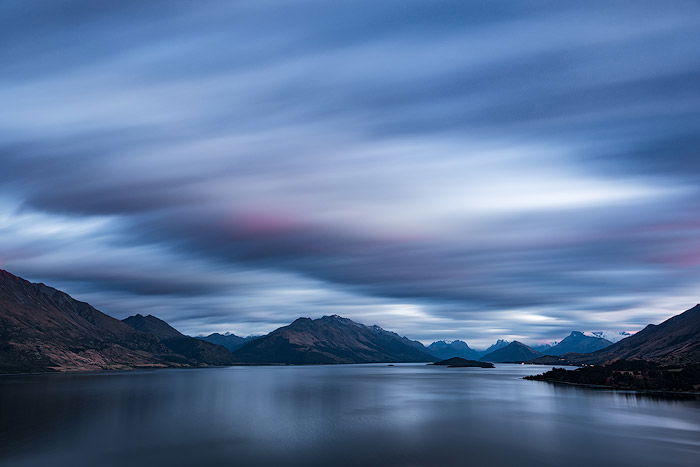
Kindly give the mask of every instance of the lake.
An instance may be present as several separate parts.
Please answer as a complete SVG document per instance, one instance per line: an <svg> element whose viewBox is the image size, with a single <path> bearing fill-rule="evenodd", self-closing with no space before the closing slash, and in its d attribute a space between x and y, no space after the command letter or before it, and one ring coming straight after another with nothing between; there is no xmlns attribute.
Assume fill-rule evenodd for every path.
<svg viewBox="0 0 700 467"><path fill-rule="evenodd" d="M496 369L434 367L423 364L206 368L0 377L0 463L4 466L246 466L250 465L357 466L419 466L426 465L513 466L700 466L700 400L665 400L636 394L553 385L520 379L525 375L539 373L552 367L499 364Z"/></svg>

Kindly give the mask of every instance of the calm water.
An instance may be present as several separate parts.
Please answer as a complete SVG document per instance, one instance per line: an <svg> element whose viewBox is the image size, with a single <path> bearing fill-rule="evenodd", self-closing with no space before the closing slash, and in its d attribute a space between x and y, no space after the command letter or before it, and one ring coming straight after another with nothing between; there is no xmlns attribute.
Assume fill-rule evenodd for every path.
<svg viewBox="0 0 700 467"><path fill-rule="evenodd" d="M700 466L700 402L659 400L636 395L559 386L521 380L522 375L541 372L545 367L500 365L495 369L451 369L415 364L394 366L374 365L286 367L240 367L188 370L167 370L88 374L0 377L0 464L15 466L135 466L358 465L417 465L628 466Z"/></svg>

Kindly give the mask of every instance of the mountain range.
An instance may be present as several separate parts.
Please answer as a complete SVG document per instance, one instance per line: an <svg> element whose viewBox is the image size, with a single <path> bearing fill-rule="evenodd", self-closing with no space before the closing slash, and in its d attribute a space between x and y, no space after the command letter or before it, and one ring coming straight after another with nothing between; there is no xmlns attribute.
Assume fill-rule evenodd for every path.
<svg viewBox="0 0 700 467"><path fill-rule="evenodd" d="M469 347L465 341L457 340L451 342L441 341L434 342L427 347L429 352L439 358L446 359L454 357L459 357L468 359L473 358L478 359L488 355L489 361L493 361L510 362L521 362L544 356L557 356L572 352L577 353L588 353L610 346L612 342L596 336L588 336L579 331L572 331L568 336L558 343L529 346L517 341L515 346L512 342L500 339L494 344L485 350L480 351ZM510 346L509 351L494 353L494 352ZM558 362L560 359L549 359L546 361Z"/></svg>
<svg viewBox="0 0 700 467"><path fill-rule="evenodd" d="M0 373L52 371L66 371L177 366L193 366L197 364L165 345L156 335L140 331L97 310L88 304L74 299L65 293L41 283L31 283L0 269Z"/></svg>
<svg viewBox="0 0 700 467"><path fill-rule="evenodd" d="M485 361L506 363L535 362L544 364L559 363L560 359L555 357L574 352L578 354L585 354L608 347L613 343L600 337L587 336L581 332L577 331L572 331L569 335L557 344L552 346L548 345L535 347L530 347L518 341L505 344L505 341L499 341L496 349L483 355L480 360Z"/></svg>
<svg viewBox="0 0 700 467"><path fill-rule="evenodd" d="M196 338L210 343L224 346L230 351L234 351L243 346L244 344L262 336L253 336L241 337L231 333L219 334L221 333L213 333L206 336L199 336Z"/></svg>
<svg viewBox="0 0 700 467"><path fill-rule="evenodd" d="M200 339L184 335L156 316L136 314L120 321L105 314L86 303L74 299L67 294L44 284L32 283L0 269L0 373L128 369L135 368L176 367L262 363L300 364L435 361L422 344L376 326L366 326L335 315L314 320L302 318L265 336L243 339L245 344L233 353L224 346L208 341L212 336ZM237 336L218 335L235 345L240 342Z"/></svg>
<svg viewBox="0 0 700 467"><path fill-rule="evenodd" d="M556 345L546 348L546 355L517 341L511 342L500 340L483 352L472 349L463 341L437 341L426 348L422 344L376 326L367 326L336 315L315 319L301 318L264 336L239 337L232 334L214 334L198 338L186 336L156 316L136 314L120 321L105 314L86 303L74 299L64 292L40 283L32 283L0 269L0 373L92 370L240 364L313 364L395 362L426 362L457 357L492 362L533 362L547 364L600 364L622 360L645 360L662 364L690 364L700 362L700 304L658 325L652 325L615 343L575 331Z"/></svg>

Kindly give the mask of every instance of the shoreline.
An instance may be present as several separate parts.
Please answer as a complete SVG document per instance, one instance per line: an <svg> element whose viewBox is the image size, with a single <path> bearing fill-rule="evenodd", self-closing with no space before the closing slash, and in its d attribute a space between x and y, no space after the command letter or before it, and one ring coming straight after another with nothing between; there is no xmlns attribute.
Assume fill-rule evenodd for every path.
<svg viewBox="0 0 700 467"><path fill-rule="evenodd" d="M642 389L624 388L605 385L600 385L581 383L568 382L550 379L529 379L523 376L522 380L531 381L542 382L550 384L571 386L597 390L608 390L618 392L625 392L649 395L683 396L691 396L700 397L700 392L694 391L674 391L656 390Z"/></svg>
<svg viewBox="0 0 700 467"><path fill-rule="evenodd" d="M117 373L150 370L171 370L175 369L186 370L190 370L214 368L247 367L288 367L292 366L297 367L330 366L357 365L378 365L385 364L389 365L406 364L423 364L430 365L433 363L427 362L354 362L350 363L305 363L301 364L283 363L237 363L226 365L179 366L150 366L126 368L98 369L75 370L59 371L61 370L46 371L26 372L4 373L0 372L0 377L11 376L61 375L66 374Z"/></svg>

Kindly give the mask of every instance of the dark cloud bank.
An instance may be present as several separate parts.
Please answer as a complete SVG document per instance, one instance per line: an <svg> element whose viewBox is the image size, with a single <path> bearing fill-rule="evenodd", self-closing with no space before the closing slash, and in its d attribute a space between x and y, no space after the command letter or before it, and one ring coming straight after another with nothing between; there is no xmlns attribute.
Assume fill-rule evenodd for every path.
<svg viewBox="0 0 700 467"><path fill-rule="evenodd" d="M534 341L558 338L570 330L630 332L689 307L700 298L700 153L700 7L694 2L391 2L179 2L83 2L4 2L0 8L0 98L0 266L34 280L49 281L119 317L138 312L156 313L187 332L263 332L298 317L337 313L423 339L462 338L480 344L502 336Z"/></svg>

